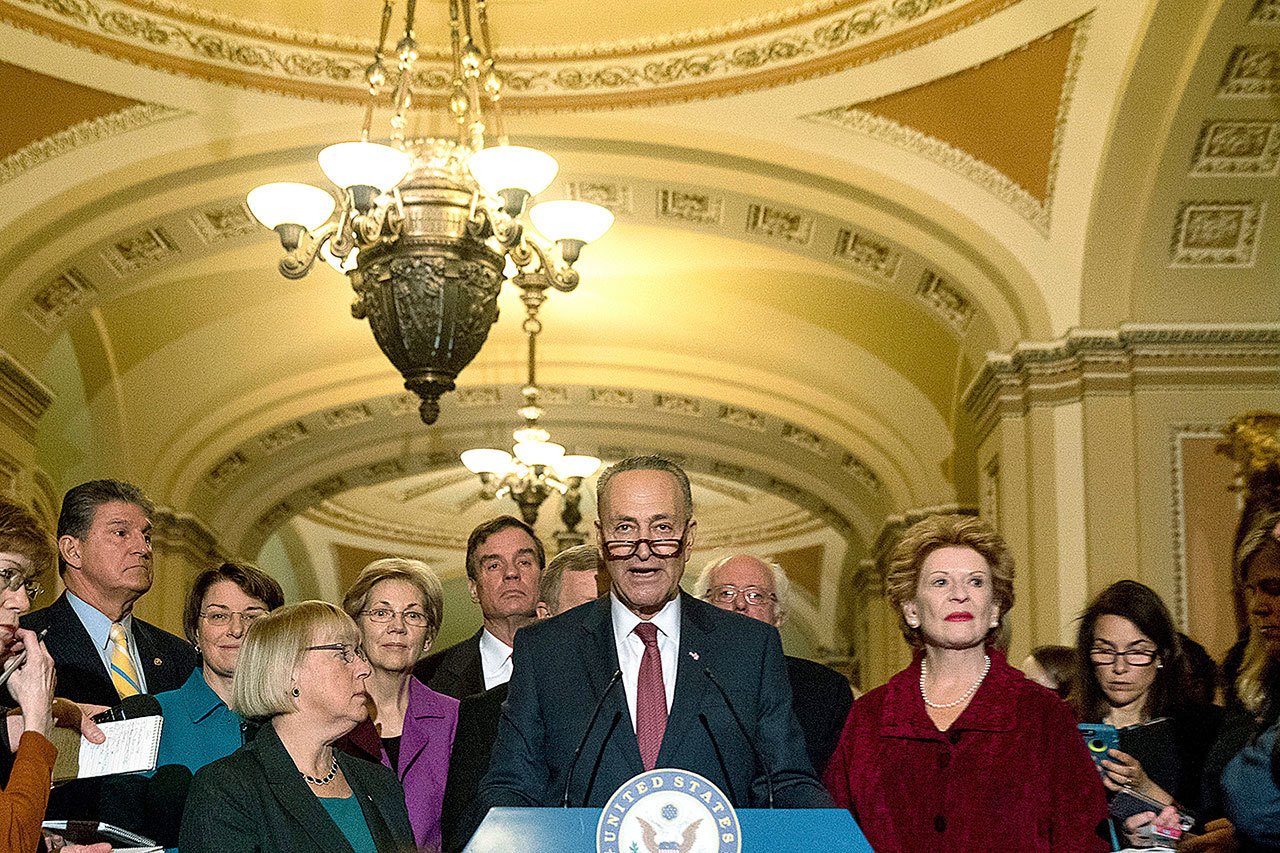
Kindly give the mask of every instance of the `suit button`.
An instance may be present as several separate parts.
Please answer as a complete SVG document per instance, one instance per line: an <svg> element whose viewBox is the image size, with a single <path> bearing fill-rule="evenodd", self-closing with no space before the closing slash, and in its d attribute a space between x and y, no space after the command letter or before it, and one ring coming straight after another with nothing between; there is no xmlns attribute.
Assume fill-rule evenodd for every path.
<svg viewBox="0 0 1280 853"><path fill-rule="evenodd" d="M946 820L944 815L937 815L934 820L934 828L939 833L944 833L946 828Z"/></svg>
<svg viewBox="0 0 1280 853"><path fill-rule="evenodd" d="M939 754L937 760L937 766L941 769L946 769L949 765L951 760L951 756L949 752L945 751Z"/></svg>
<svg viewBox="0 0 1280 853"><path fill-rule="evenodd" d="M962 734L958 731L954 731L949 733L948 738L951 744L957 744L960 740Z"/></svg>

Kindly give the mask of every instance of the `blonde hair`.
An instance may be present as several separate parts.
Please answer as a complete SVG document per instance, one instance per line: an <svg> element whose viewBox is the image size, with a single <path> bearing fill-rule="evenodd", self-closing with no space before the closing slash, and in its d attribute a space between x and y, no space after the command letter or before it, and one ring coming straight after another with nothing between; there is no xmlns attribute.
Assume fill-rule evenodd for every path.
<svg viewBox="0 0 1280 853"><path fill-rule="evenodd" d="M353 620L339 608L329 602L310 600L284 606L256 620L245 636L238 660L233 686L232 708L243 717L261 721L296 710L291 690L294 672L310 646L326 642L359 644L361 635Z"/></svg>
<svg viewBox="0 0 1280 853"><path fill-rule="evenodd" d="M343 597L343 609L352 619L356 619L367 606L371 589L384 580L402 580L415 586L422 594L424 612L427 618L426 639L428 645L434 641L442 624L444 592L441 581L434 571L423 561L399 557L390 557L374 561L364 568Z"/></svg>
<svg viewBox="0 0 1280 853"><path fill-rule="evenodd" d="M916 597L920 572L925 559L934 551L944 547L961 547L973 550L985 560L991 572L993 596L999 612L997 626L989 631L985 643L1002 647L1007 645L1004 617L1014 604L1014 565L1012 555L1003 539L988 522L977 516L952 514L928 516L910 527L891 552L885 584L886 594L896 612L904 638L915 648L923 647L924 642L921 630L908 624L902 606Z"/></svg>
<svg viewBox="0 0 1280 853"><path fill-rule="evenodd" d="M1251 631L1243 656L1235 684L1236 694L1246 709L1255 714L1261 711L1268 698L1266 687L1268 666L1271 662L1265 643L1256 631ZM1280 549L1280 545L1273 533L1280 520L1280 512L1273 512L1260 517L1244 535L1235 555L1236 582L1243 587L1246 583L1249 567L1256 558L1267 549Z"/></svg>

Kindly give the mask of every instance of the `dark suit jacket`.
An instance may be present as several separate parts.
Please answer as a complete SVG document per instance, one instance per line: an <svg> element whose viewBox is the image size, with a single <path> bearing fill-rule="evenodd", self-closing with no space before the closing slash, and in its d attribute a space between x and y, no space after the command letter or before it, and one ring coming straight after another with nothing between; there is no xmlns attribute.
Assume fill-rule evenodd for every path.
<svg viewBox="0 0 1280 853"><path fill-rule="evenodd" d="M852 691L848 680L831 668L807 659L787 656L786 662L795 713L803 732L808 754L817 775L822 775L838 741L853 701Z"/></svg>
<svg viewBox="0 0 1280 853"><path fill-rule="evenodd" d="M183 817L179 846L183 853L353 853L352 847L299 773L272 725L263 725L254 740L231 755L199 769L192 782ZM413 851L415 846L401 787L394 773L387 768L337 750L337 760L358 801L379 853Z"/></svg>
<svg viewBox="0 0 1280 853"><path fill-rule="evenodd" d="M49 629L45 644L56 665L58 681L57 694L74 701L110 706L118 705L120 698L93 642L64 593L49 606L21 618L21 626L37 632L45 628ZM153 694L180 688L195 667L197 656L189 643L134 616L132 623L132 638L142 665L147 692Z"/></svg>
<svg viewBox="0 0 1280 853"><path fill-rule="evenodd" d="M509 683L504 683L484 692L463 698L459 706L456 745L450 760L442 810L443 850L447 853L463 850L484 814L478 807L478 795L481 782L489 767L503 705L508 695Z"/></svg>
<svg viewBox="0 0 1280 853"><path fill-rule="evenodd" d="M414 675L433 690L459 699L486 691L480 652L481 630L468 639L429 655L416 665Z"/></svg>
<svg viewBox="0 0 1280 853"><path fill-rule="evenodd" d="M593 709L602 698L601 712L588 736L571 780L570 805L600 807L617 787L643 769L621 678L604 694L619 667L610 613L611 597L604 597L517 632L513 673L489 770L481 788L481 806L559 806L577 746L586 733ZM767 803L765 775L752 750L753 743L771 772L778 807L830 807L831 801L813 774L793 711L779 635L774 627L724 611L682 593L680 645L675 695L656 765L696 771L716 784L736 806L763 806ZM728 694L747 732L740 731L724 699L705 673L709 670Z"/></svg>

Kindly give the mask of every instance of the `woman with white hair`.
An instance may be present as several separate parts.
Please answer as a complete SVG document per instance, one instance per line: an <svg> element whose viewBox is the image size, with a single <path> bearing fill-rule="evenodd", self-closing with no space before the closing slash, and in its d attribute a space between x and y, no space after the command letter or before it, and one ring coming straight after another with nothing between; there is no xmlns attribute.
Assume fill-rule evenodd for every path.
<svg viewBox="0 0 1280 853"><path fill-rule="evenodd" d="M370 674L357 626L345 612L327 602L309 601L283 607L257 620L242 645L233 688L233 711L263 723L254 740L229 756L204 767L195 775L184 813L179 845L184 853L220 853L251 850L260 853L291 853L302 850L343 851L374 853L414 850L414 840L399 781L389 768L337 751L332 744L368 717L364 683Z"/></svg>

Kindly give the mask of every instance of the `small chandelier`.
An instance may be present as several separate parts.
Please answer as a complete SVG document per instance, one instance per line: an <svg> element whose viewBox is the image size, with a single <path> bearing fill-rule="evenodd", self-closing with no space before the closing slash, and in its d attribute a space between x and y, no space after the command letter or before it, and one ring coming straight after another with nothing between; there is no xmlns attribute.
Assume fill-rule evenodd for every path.
<svg viewBox="0 0 1280 853"><path fill-rule="evenodd" d="M518 506L524 521L532 526L536 523L541 505L554 490L564 496L561 518L567 529L556 534L561 548L584 541L585 537L575 529L582 518L579 504L581 482L599 469L602 460L589 455L566 455L564 446L550 441L550 433L537 423L543 413L538 403L540 391L536 376L536 339L542 328L537 316L538 309L545 298L544 290L534 286L523 287L521 297L525 304L527 314L522 327L527 337L527 381L521 392L525 403L518 411L525 424L513 432L514 446L511 452L488 448L471 449L459 454L463 465L480 476L482 497L488 500L510 496Z"/></svg>
<svg viewBox="0 0 1280 853"><path fill-rule="evenodd" d="M379 346L421 400L419 411L424 424L436 422L440 395L454 389L456 376L477 355L498 315L497 296L508 269L516 286L573 291L580 279L573 266L583 246L604 234L613 223L613 213L600 206L580 201L550 201L533 205L527 215L547 245L526 234L523 218L527 202L550 185L559 168L554 158L539 150L509 144L502 121L502 79L494 63L485 1L459 0L449 1L452 54L452 89L449 107L458 129L454 139L404 137L419 51L414 33L416 0L407 0L404 34L398 44L389 145L370 141L375 106L389 79L385 47L393 10L391 0L384 0L378 45L366 75L369 95L359 140L332 144L319 152L319 166L338 191L340 204L328 190L301 183L269 183L250 191L246 201L261 224L276 231L285 252L278 269L288 279L302 279L320 256L350 277L355 294L352 315L368 321Z"/></svg>

